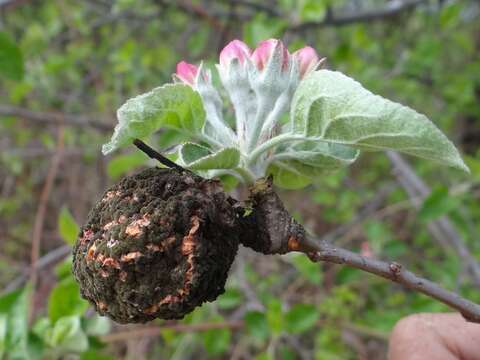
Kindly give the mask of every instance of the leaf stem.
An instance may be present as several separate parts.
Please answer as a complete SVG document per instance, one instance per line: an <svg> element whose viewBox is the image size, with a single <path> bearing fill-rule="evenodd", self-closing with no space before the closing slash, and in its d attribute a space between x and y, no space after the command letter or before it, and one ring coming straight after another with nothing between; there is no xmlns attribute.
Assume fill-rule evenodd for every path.
<svg viewBox="0 0 480 360"><path fill-rule="evenodd" d="M286 133L272 138L255 148L248 157L247 164L250 165L254 163L262 153L273 147L289 141L301 140L302 138L301 136L290 133Z"/></svg>
<svg viewBox="0 0 480 360"><path fill-rule="evenodd" d="M284 94L278 99L274 107L270 112L262 126L259 137L259 141L262 142L272 137L272 131L277 124L281 117L287 110L290 104L291 99Z"/></svg>
<svg viewBox="0 0 480 360"><path fill-rule="evenodd" d="M272 105L263 97L260 97L258 104L257 111L254 119L252 131L247 135L247 151L251 151L257 144L264 121L267 116L272 109Z"/></svg>

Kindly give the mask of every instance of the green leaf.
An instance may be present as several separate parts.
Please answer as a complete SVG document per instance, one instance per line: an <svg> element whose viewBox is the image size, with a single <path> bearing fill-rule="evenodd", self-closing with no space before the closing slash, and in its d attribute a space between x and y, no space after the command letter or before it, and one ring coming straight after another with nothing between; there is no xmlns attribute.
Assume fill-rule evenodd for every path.
<svg viewBox="0 0 480 360"><path fill-rule="evenodd" d="M418 214L419 219L423 221L429 221L437 218L457 208L460 204L459 199L450 196L447 188L442 186L434 189L424 201L420 210Z"/></svg>
<svg viewBox="0 0 480 360"><path fill-rule="evenodd" d="M303 21L314 21L325 16L325 13L327 9L327 5L324 1L312 0L308 0L306 1L302 1L300 15Z"/></svg>
<svg viewBox="0 0 480 360"><path fill-rule="evenodd" d="M24 295L24 291L22 288L21 290L13 291L6 294L1 297L0 298L0 313L3 314L7 314L14 310L17 303L21 302Z"/></svg>
<svg viewBox="0 0 480 360"><path fill-rule="evenodd" d="M315 326L320 316L319 312L314 305L308 304L298 304L291 308L286 314L285 317L287 328L290 332L295 333L301 333L307 331Z"/></svg>
<svg viewBox="0 0 480 360"><path fill-rule="evenodd" d="M63 239L67 244L72 245L75 243L77 236L79 232L79 227L75 221L68 208L64 206L61 210L59 215L58 222L59 233Z"/></svg>
<svg viewBox="0 0 480 360"><path fill-rule="evenodd" d="M204 146L192 143L186 143L182 144L179 150L179 158L185 166L186 165L190 164L198 160L211 154L210 149Z"/></svg>
<svg viewBox="0 0 480 360"><path fill-rule="evenodd" d="M225 192L229 192L231 191L238 185L239 181L236 177L231 175L226 174L224 175L217 176L222 183L223 188Z"/></svg>
<svg viewBox="0 0 480 360"><path fill-rule="evenodd" d="M313 262L307 257L303 254L292 253L289 258L299 272L308 280L313 284L320 285L322 278L321 268L318 263Z"/></svg>
<svg viewBox="0 0 480 360"><path fill-rule="evenodd" d="M227 328L222 329L213 329L206 331L203 335L203 341L206 349L208 353L212 356L219 355L226 352L230 346L231 336L231 331ZM217 320L223 321L223 318L217 316Z"/></svg>
<svg viewBox="0 0 480 360"><path fill-rule="evenodd" d="M273 156L268 172L272 174L276 185L284 188L293 189L301 188L309 184L316 178L325 174L326 171L348 166L356 160L359 154L359 151L348 146L318 141L310 141L306 140L279 150Z"/></svg>
<svg viewBox="0 0 480 360"><path fill-rule="evenodd" d="M225 169L231 169L235 168L239 165L240 157L240 152L235 148L224 148L212 154L209 149L203 146L192 143L187 143L182 145L179 151L180 155L180 162L183 166L193 170Z"/></svg>
<svg viewBox="0 0 480 360"><path fill-rule="evenodd" d="M148 158L145 154L139 151L136 151L129 154L121 155L117 156L109 161L107 168L107 172L110 177L114 180L118 179L126 173L139 166L144 164Z"/></svg>
<svg viewBox="0 0 480 360"><path fill-rule="evenodd" d="M288 27L288 21L276 17L274 18L260 12L258 12L251 20L244 23L243 29L244 39L248 44L253 46L261 41L265 39L272 38L276 38L280 37L283 32L284 28Z"/></svg>
<svg viewBox="0 0 480 360"><path fill-rule="evenodd" d="M92 336L88 336L89 346L90 349L99 351L106 348L107 346L107 344L102 341L101 338L102 337Z"/></svg>
<svg viewBox="0 0 480 360"><path fill-rule="evenodd" d="M384 245L392 240L393 236L389 226L389 222L374 220L366 220L363 225L368 242L372 249L373 253L382 253Z"/></svg>
<svg viewBox="0 0 480 360"><path fill-rule="evenodd" d="M53 323L62 317L73 315L81 315L88 307L88 302L84 300L80 297L80 293L79 286L71 276L58 284L51 292L48 303L48 311L49 317L52 322Z"/></svg>
<svg viewBox="0 0 480 360"><path fill-rule="evenodd" d="M27 325L28 303L28 292L25 288L8 293L0 298L0 355L3 353L9 354L11 358L27 358L27 347L28 329Z"/></svg>
<svg viewBox="0 0 480 360"><path fill-rule="evenodd" d="M70 255L54 267L55 274L59 280L59 281L63 280L67 278L71 278L72 274L72 265L73 257L74 256Z"/></svg>
<svg viewBox="0 0 480 360"><path fill-rule="evenodd" d="M6 314L0 314L0 359L3 359L3 355L5 354L6 350L6 343L7 343L6 339L7 331L8 319Z"/></svg>
<svg viewBox="0 0 480 360"><path fill-rule="evenodd" d="M254 360L273 360L273 359L268 353L264 352L262 353L261 353L256 356L255 356Z"/></svg>
<svg viewBox="0 0 480 360"><path fill-rule="evenodd" d="M341 267L337 273L335 278L336 284L340 285L358 281L363 278L361 272L356 269L348 267Z"/></svg>
<svg viewBox="0 0 480 360"><path fill-rule="evenodd" d="M33 333L29 333L27 338L27 342L26 351L27 357L25 357L29 360L41 360L45 359L44 353L45 351L46 345L41 337ZM13 355L11 359L14 359Z"/></svg>
<svg viewBox="0 0 480 360"><path fill-rule="evenodd" d="M291 166L287 163L278 161L270 164L267 170L268 174L272 175L274 184L279 187L287 189L299 189L304 187L312 183L312 178L308 176L303 175L299 170Z"/></svg>
<svg viewBox="0 0 480 360"><path fill-rule="evenodd" d="M79 316L67 316L59 319L56 322L52 330L48 332L48 336L47 341L50 346L59 349L67 351L82 352L87 350L89 345L87 336L83 331L81 327L81 322Z"/></svg>
<svg viewBox="0 0 480 360"><path fill-rule="evenodd" d="M21 52L19 48L7 33L4 32L0 32L0 74L12 80L21 80L23 76L24 70L23 57Z"/></svg>
<svg viewBox="0 0 480 360"><path fill-rule="evenodd" d="M216 301L220 309L230 309L235 307L241 303L243 298L242 293L237 289L230 289L232 288L225 290L225 293L218 297Z"/></svg>
<svg viewBox="0 0 480 360"><path fill-rule="evenodd" d="M42 318L37 319L31 328L31 332L35 335L41 337L43 337L48 329L52 327L52 324L49 318L45 317L40 317Z"/></svg>
<svg viewBox="0 0 480 360"><path fill-rule="evenodd" d="M172 129L166 129L160 133L158 139L157 144L159 148L168 148L184 142L188 141L188 135L179 131Z"/></svg>
<svg viewBox="0 0 480 360"><path fill-rule="evenodd" d="M154 133L162 127L174 129L192 136L200 133L205 121L205 113L200 95L189 86L181 84L169 84L156 88L149 92L138 96L129 100L118 109L117 114L118 122L110 142L102 146L102 153L107 154L121 147L129 144L136 138L144 138Z"/></svg>
<svg viewBox="0 0 480 360"><path fill-rule="evenodd" d="M80 359L81 360L114 360L114 358L110 356L102 354L95 350L89 350L81 354Z"/></svg>
<svg viewBox="0 0 480 360"><path fill-rule="evenodd" d="M470 169L473 180L480 181L480 157L477 156L476 158L471 156L465 156L465 161L467 165Z"/></svg>
<svg viewBox="0 0 480 360"><path fill-rule="evenodd" d="M455 147L427 117L407 107L373 94L364 88L357 82L339 72L320 70L309 75L302 81L297 89L292 102L291 119L291 126L293 133L305 138L320 140L337 144L349 145L359 149L370 150L392 149L455 167L468 172L468 168L464 163Z"/></svg>
<svg viewBox="0 0 480 360"><path fill-rule="evenodd" d="M267 312L266 314L269 327L273 334L278 335L281 333L284 327L284 321L282 309L282 306L279 300L274 298L270 300L267 306Z"/></svg>
<svg viewBox="0 0 480 360"><path fill-rule="evenodd" d="M234 148L224 148L212 154L199 159L192 163L188 164L188 168L194 170L224 169L233 169L237 167L239 163L240 158L240 154L238 150Z"/></svg>
<svg viewBox="0 0 480 360"><path fill-rule="evenodd" d="M298 350L293 348L290 346L286 344L282 344L278 347L278 351L281 355L280 359L283 360L298 360Z"/></svg>
<svg viewBox="0 0 480 360"><path fill-rule="evenodd" d="M353 163L359 155L359 151L350 147L332 143L327 143L319 141L302 141L276 153L273 158L273 161L279 161L290 164L290 166L301 169L304 174L311 174L312 177L320 174L325 170L335 169L347 166ZM301 168L309 168L312 170L304 170Z"/></svg>
<svg viewBox="0 0 480 360"><path fill-rule="evenodd" d="M244 319L248 330L252 337L253 338L257 338L261 340L266 340L269 336L269 328L268 324L267 319L264 313L259 311L250 311L245 314Z"/></svg>

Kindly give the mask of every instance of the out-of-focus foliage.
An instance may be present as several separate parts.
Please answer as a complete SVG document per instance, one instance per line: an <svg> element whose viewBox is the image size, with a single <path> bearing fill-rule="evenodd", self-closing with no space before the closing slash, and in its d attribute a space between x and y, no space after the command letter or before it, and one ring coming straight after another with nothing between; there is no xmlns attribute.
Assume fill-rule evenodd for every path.
<svg viewBox="0 0 480 360"><path fill-rule="evenodd" d="M70 245L73 245L76 239L79 232L79 228L71 214L67 208L63 207L60 212L59 217L58 225L59 229L59 233L64 240Z"/></svg>
<svg viewBox="0 0 480 360"><path fill-rule="evenodd" d="M3 32L0 32L0 73L4 76L13 80L21 80L23 73L23 61L22 54L20 50L7 33Z"/></svg>
<svg viewBox="0 0 480 360"><path fill-rule="evenodd" d="M144 358L153 359L222 358L285 359L306 358L325 359L384 358L388 333L401 317L414 312L448 310L441 304L378 278L348 268L322 264L312 264L304 256L265 257L242 249L231 271L226 293L213 303L205 305L178 323L157 321L145 326L119 326L95 315L80 295L70 273L71 259L56 257L62 247L71 244L78 227L86 218L89 209L109 184L151 162L132 148L104 158L100 152L101 144L107 142L116 121L114 112L125 100L169 81L178 60L213 62L222 46L233 38L242 38L251 46L268 37L283 38L292 52L308 43L328 58L328 66L359 80L367 89L425 113L462 151L473 174L469 175L425 161L410 159L416 171L433 190L416 213L405 191L391 174L391 166L385 156L365 156L350 168L324 174L303 191L280 193L290 211L315 234L329 236L335 243L375 257L392 259L475 301L480 301L478 289L465 270L464 260L448 245L439 243L428 231L428 224L446 214L474 257L480 257L480 185L480 9L477 1L428 1L386 17L339 26L334 20L343 16L383 11L390 1L267 0L263 1L233 1L99 0L50 2L2 1L0 20L0 114L5 114L5 104L31 111L78 115L108 126L69 126L70 120L65 116L63 147L59 145L58 124L49 117L43 121L26 116L0 115L0 285L3 290L0 299L0 359L60 358L101 359ZM30 262L34 226L54 154L62 148L60 167L48 197L41 235L41 266L35 291L24 282ZM153 146L166 151L184 135L168 129ZM325 22L301 27L313 21Z"/></svg>

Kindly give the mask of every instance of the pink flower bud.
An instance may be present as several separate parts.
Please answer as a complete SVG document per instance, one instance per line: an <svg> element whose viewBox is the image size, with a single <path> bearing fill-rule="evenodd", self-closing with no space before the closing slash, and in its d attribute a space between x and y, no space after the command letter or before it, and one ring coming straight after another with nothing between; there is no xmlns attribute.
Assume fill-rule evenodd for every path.
<svg viewBox="0 0 480 360"><path fill-rule="evenodd" d="M280 47L280 50L283 55L282 68L284 70L288 69L289 59L289 55L288 50L283 44L280 40L274 39L269 39L261 42L254 51L251 58L252 60L259 70L263 70L268 63L274 51L278 47Z"/></svg>
<svg viewBox="0 0 480 360"><path fill-rule="evenodd" d="M246 44L239 40L233 40L222 49L219 56L220 60L220 65L224 67L228 66L228 65L233 59L237 59L242 65L245 61L245 59L249 57L252 52Z"/></svg>
<svg viewBox="0 0 480 360"><path fill-rule="evenodd" d="M195 81L198 71L198 66L191 64L188 63L184 61L182 61L177 64L176 69L176 73L175 75L183 82L190 85L194 85Z"/></svg>
<svg viewBox="0 0 480 360"><path fill-rule="evenodd" d="M302 78L307 74L312 71L318 66L319 62L319 58L317 52L311 47L307 46L301 49L300 49L293 53L293 57L298 60L299 64L300 76Z"/></svg>

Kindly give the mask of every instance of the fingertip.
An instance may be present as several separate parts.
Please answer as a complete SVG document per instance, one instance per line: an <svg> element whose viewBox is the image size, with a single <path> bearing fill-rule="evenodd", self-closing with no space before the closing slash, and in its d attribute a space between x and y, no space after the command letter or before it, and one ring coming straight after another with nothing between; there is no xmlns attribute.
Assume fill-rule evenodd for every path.
<svg viewBox="0 0 480 360"><path fill-rule="evenodd" d="M450 359L454 359L446 344L438 331L438 323L444 321L438 317L443 314L420 313L407 316L398 321L394 327L391 334L389 344L388 359L391 360Z"/></svg>

